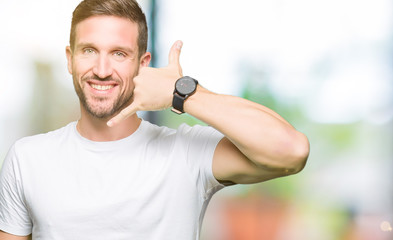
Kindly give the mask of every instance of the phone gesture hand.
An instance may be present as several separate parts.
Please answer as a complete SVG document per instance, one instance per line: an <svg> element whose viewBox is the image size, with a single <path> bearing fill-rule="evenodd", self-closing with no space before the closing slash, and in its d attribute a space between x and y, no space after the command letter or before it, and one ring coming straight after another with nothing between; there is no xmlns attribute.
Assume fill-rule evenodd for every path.
<svg viewBox="0 0 393 240"><path fill-rule="evenodd" d="M121 112L107 122L107 125L111 127L117 124L130 116L134 115L138 111L155 111L167 109L172 106L172 102L174 87L176 80L182 77L182 69L179 62L180 54L183 43L180 41L176 41L171 48L169 53L168 66L161 68L142 67L139 71L139 73L133 80L134 84L133 99L132 103L121 111Z"/></svg>

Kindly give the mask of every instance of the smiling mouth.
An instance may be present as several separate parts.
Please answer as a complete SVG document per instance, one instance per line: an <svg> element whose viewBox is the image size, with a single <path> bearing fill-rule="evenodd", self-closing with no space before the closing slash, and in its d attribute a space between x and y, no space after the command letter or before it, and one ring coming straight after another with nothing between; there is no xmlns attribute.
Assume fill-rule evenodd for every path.
<svg viewBox="0 0 393 240"><path fill-rule="evenodd" d="M94 84L90 84L90 86L94 89L102 91L108 90L114 88L114 85L102 85Z"/></svg>

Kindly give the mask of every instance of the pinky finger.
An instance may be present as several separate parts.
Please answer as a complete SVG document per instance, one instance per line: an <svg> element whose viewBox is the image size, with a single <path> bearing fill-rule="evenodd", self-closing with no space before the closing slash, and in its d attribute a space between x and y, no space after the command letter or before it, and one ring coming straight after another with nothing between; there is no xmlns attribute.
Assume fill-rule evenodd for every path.
<svg viewBox="0 0 393 240"><path fill-rule="evenodd" d="M129 106L121 111L121 112L114 117L110 119L107 123L107 126L112 127L118 124L129 117L136 113L136 110L133 105L131 105Z"/></svg>

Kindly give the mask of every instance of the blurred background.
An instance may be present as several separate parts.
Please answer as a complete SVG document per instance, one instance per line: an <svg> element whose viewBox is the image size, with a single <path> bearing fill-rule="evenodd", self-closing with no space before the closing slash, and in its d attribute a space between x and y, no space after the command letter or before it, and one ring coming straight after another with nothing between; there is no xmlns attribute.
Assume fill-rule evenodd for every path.
<svg viewBox="0 0 393 240"><path fill-rule="evenodd" d="M153 54L152 66L161 67L166 65L169 48L178 38L184 41L181 59L184 74L193 76L203 85L214 92L240 96L270 107L307 135L311 143L311 153L306 168L299 174L258 184L228 187L215 195L209 207L203 227L203 240L393 240L393 147L393 2L389 0L242 0L139 0L147 15L150 28L150 50ZM79 118L79 103L73 89L72 80L66 69L65 47L68 43L71 15L80 0L22 0L16 1L0 0L0 165L14 141L22 137L55 129ZM189 116L178 116L168 111L149 113L139 113L142 117L160 125L176 127L182 122L192 124L204 124Z"/></svg>

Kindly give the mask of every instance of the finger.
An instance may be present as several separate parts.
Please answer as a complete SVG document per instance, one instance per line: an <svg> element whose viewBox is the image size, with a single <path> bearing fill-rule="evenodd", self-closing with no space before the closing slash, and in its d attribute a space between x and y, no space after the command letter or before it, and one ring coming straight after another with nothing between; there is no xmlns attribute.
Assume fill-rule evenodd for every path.
<svg viewBox="0 0 393 240"><path fill-rule="evenodd" d="M112 127L116 125L127 118L135 114L137 111L136 106L135 108L134 104L132 104L122 110L121 112L114 117L110 119L107 123L107 126Z"/></svg>
<svg viewBox="0 0 393 240"><path fill-rule="evenodd" d="M172 46L169 53L168 63L170 63L167 65L174 65L179 66L180 64L180 55L181 49L183 45L183 42L179 40L172 45Z"/></svg>

